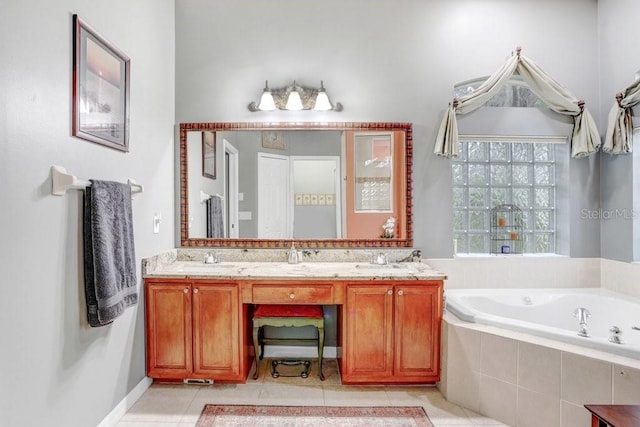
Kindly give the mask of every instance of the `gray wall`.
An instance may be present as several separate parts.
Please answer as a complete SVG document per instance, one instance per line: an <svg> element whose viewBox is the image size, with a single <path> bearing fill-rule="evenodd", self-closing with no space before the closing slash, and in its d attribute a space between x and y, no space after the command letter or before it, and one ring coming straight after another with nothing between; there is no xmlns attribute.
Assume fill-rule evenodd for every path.
<svg viewBox="0 0 640 427"><path fill-rule="evenodd" d="M622 91L633 82L640 68L640 61L630 48L640 45L640 34L634 30L637 26L637 18L640 13L640 4L633 0L598 0L598 19L600 58L600 88L601 110L600 121L603 130L607 115L615 100L615 94ZM620 155L616 156L601 154L601 210L603 219L599 221L602 235L602 258L624 261L633 261L633 216L637 216L638 194L633 192L633 169L639 167L633 155ZM622 212L632 213L632 215L618 215Z"/></svg>
<svg viewBox="0 0 640 427"><path fill-rule="evenodd" d="M2 271L0 306L0 382L0 424L8 426L96 426L145 377L143 297L110 326L92 328L88 327L84 300L81 231L82 192L73 190L63 197L51 195L50 166L60 165L79 177L125 181L129 176L144 185L144 192L133 199L133 215L137 265L141 258L174 247L173 218L174 24L174 2L170 0L114 0L109 2L26 0L22 1L3 1L0 16L0 161L0 256ZM70 136L71 123L72 13L76 13L92 27L131 58L131 112L130 153L124 153ZM160 234L152 234L153 212L162 212L163 219ZM139 291L142 291L142 279L138 268Z"/></svg>
<svg viewBox="0 0 640 427"><path fill-rule="evenodd" d="M181 0L176 7L176 122L221 121L378 121L412 122L414 131L414 243L427 258L450 257L453 253L451 170L449 161L433 156L434 139L444 110L452 98L455 83L494 73L517 46L522 46L524 53L577 96L585 100L592 114L599 116L598 77L597 0L525 0L514 2L495 0L423 1L415 0L377 1L374 8L369 0L306 2L303 11L298 1L288 0L261 2L246 0ZM570 196L570 255L576 257L596 257L600 255L599 222L579 220L581 210L599 207L599 166L597 156L587 160L571 160L569 175L573 186ZM247 103L258 100L266 78L272 87L283 87L295 79L303 86L318 85L322 78L330 97L344 104L344 112L248 112Z"/></svg>

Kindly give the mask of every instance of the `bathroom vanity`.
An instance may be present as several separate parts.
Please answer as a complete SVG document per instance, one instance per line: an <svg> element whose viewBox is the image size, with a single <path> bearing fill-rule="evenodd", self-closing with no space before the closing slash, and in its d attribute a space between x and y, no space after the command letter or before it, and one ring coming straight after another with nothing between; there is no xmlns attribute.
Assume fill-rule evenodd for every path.
<svg viewBox="0 0 640 427"><path fill-rule="evenodd" d="M421 263L408 263L381 265L347 262L312 262L293 265L279 262L237 262L213 264L177 261L145 275L146 300L147 374L150 378L166 380L213 380L217 382L245 382L253 365L251 322L254 304L316 304L337 306L338 363L343 384L389 384L434 383L440 379L440 330L443 306L443 280L447 277Z"/></svg>

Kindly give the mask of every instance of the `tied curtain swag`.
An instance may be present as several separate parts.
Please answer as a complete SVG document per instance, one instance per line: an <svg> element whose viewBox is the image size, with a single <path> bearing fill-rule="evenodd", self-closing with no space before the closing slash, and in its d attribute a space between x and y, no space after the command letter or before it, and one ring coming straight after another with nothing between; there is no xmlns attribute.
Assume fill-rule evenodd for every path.
<svg viewBox="0 0 640 427"><path fill-rule="evenodd" d="M449 158L459 156L459 144L456 114L467 114L479 108L498 92L514 73L518 73L531 90L548 106L557 113L574 116L574 126L571 145L571 155L575 158L583 158L597 152L600 146L600 136L592 116L584 106L584 102L577 99L562 86L549 76L531 60L520 54L519 47L516 55L511 57L499 70L492 75L473 92L464 96L455 99L446 112L438 131L434 154Z"/></svg>
<svg viewBox="0 0 640 427"><path fill-rule="evenodd" d="M615 96L617 101L609 111L607 131L602 149L604 152L612 154L627 154L632 152L633 125L631 108L640 102L640 78L626 89L624 93L619 93Z"/></svg>

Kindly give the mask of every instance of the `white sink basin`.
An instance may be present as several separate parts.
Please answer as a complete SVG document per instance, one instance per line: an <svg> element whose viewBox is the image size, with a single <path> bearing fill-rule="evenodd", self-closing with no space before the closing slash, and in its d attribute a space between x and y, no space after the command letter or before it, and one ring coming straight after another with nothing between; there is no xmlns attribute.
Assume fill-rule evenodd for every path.
<svg viewBox="0 0 640 427"><path fill-rule="evenodd" d="M222 270L236 267L234 264L224 263L217 263L207 264L203 263L201 264L182 264L177 266L176 271L182 272L187 271L209 271Z"/></svg>
<svg viewBox="0 0 640 427"><path fill-rule="evenodd" d="M366 270L372 269L375 270L410 270L410 267L395 263L390 264L357 264L355 268Z"/></svg>

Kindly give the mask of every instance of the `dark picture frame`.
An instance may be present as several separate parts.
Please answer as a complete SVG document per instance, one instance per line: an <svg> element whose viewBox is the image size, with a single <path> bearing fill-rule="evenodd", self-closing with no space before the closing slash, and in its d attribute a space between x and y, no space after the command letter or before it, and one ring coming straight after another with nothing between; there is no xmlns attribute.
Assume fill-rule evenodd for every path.
<svg viewBox="0 0 640 427"><path fill-rule="evenodd" d="M73 19L73 82L72 105L73 109L72 136L87 140L126 152L129 152L129 126L130 58L110 43L74 14Z"/></svg>
<svg viewBox="0 0 640 427"><path fill-rule="evenodd" d="M212 179L216 179L216 132L202 132L202 158L203 176Z"/></svg>

